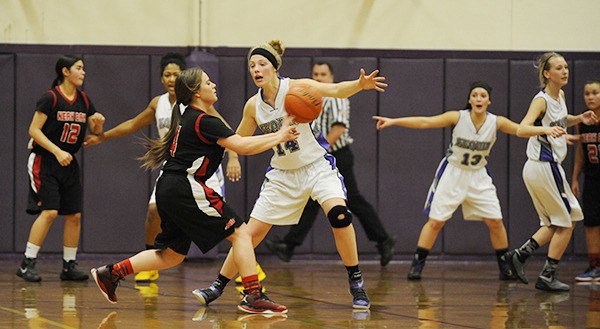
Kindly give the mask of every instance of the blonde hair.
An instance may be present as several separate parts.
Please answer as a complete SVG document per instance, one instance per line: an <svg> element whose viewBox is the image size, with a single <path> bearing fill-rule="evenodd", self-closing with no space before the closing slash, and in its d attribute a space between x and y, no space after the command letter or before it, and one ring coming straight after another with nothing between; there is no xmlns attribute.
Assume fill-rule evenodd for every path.
<svg viewBox="0 0 600 329"><path fill-rule="evenodd" d="M551 65L549 62L551 58L558 57L564 57L560 54L556 52L546 52L537 58L537 63L535 67L538 71L538 75L541 89L547 86L548 79L544 75L544 71L547 71L551 69Z"/></svg>
<svg viewBox="0 0 600 329"><path fill-rule="evenodd" d="M172 108L171 123L168 133L160 139L143 139L142 144L147 148L147 152L138 159L142 161L141 167L147 169L155 169L160 168L168 156L168 153L180 123L182 115L180 109L180 103L186 106L191 103L194 94L200 90L204 71L200 68L196 67L182 71L175 81L175 88L176 102Z"/></svg>
<svg viewBox="0 0 600 329"><path fill-rule="evenodd" d="M274 39L266 43L261 44L252 48L248 53L247 60L249 61L251 56L255 54L263 55L264 57L268 59L275 68L278 71L282 64L282 56L285 50L285 48L280 40Z"/></svg>

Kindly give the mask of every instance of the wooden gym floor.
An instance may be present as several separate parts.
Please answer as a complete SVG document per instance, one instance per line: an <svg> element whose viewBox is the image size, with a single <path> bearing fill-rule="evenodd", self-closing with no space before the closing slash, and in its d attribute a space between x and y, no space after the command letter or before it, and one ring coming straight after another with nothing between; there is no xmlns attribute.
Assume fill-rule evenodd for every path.
<svg viewBox="0 0 600 329"><path fill-rule="evenodd" d="M0 328L359 328L600 328L600 283L591 285L574 285L573 277L586 267L586 259L562 260L558 276L571 285L571 291L564 293L549 293L537 291L534 287L535 279L542 267L543 255L536 255L527 268L527 274L532 282L528 285L497 280L497 267L493 256L469 259L446 256L429 260L421 282L408 282L405 277L409 264L408 260L395 260L383 269L376 261L361 262L361 268L372 303L370 312L356 312L352 310L350 296L347 290L347 276L341 262L334 260L295 259L286 264L271 256L259 255L259 260L267 275L264 286L272 299L289 307L288 317L252 315L239 312L236 307L240 298L233 281L228 285L224 295L208 307L201 306L190 292L195 288L207 286L217 275L222 261L190 261L172 269L161 271L159 281L137 287L132 276L117 289L119 303L111 304L104 299L93 282L61 282L58 276L61 266L60 255L41 254L36 267L44 280L40 283L28 283L15 275L21 255L0 255ZM82 255L78 261L82 270L123 259L123 255Z"/></svg>

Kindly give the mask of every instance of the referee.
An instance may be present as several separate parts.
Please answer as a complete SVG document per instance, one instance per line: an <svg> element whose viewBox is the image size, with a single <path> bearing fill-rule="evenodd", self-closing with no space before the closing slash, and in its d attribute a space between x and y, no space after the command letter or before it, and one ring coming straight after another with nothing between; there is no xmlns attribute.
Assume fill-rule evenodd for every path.
<svg viewBox="0 0 600 329"><path fill-rule="evenodd" d="M350 104L348 98L338 98L324 97L321 115L313 121L311 125L315 136L322 134L329 144L329 153L335 157L338 169L344 178L347 194L348 208L358 218L366 233L369 240L374 242L381 257L380 262L381 266L386 266L393 257L395 241L394 237L389 236L378 215L371 204L360 194L353 171L354 157L349 145L354 141L349 134L350 122ZM289 232L282 240L278 239L274 240L265 239L265 245L283 261L289 262L294 252L294 248L302 244L314 223L320 207L316 201L309 199L298 224L292 226ZM325 83L334 83L333 67L328 62L318 62L313 65L312 72L312 78L317 81Z"/></svg>

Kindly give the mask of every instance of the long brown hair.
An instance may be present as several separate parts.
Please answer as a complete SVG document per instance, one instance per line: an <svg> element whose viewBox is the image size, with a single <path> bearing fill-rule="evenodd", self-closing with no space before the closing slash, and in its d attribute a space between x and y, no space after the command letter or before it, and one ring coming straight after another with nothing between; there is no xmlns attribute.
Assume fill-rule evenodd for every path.
<svg viewBox="0 0 600 329"><path fill-rule="evenodd" d="M175 81L175 88L176 102L172 109L171 124L168 133L160 139L143 139L142 144L147 148L147 152L138 159L143 162L141 167L147 169L156 169L161 167L168 156L169 150L179 126L182 115L180 111L180 104L186 106L190 104L194 93L198 92L201 88L203 72L201 68L196 67L182 71Z"/></svg>

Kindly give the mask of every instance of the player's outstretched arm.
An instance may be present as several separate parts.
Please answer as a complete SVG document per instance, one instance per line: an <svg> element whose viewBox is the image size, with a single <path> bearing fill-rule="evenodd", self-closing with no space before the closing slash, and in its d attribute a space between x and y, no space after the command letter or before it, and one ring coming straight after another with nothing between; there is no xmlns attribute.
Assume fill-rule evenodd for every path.
<svg viewBox="0 0 600 329"><path fill-rule="evenodd" d="M458 111L449 111L442 114L434 116L417 116L393 118L378 116L371 117L376 121L376 128L379 130L393 126L398 126L417 129L444 128L448 126L455 125L458 121L460 115Z"/></svg>

